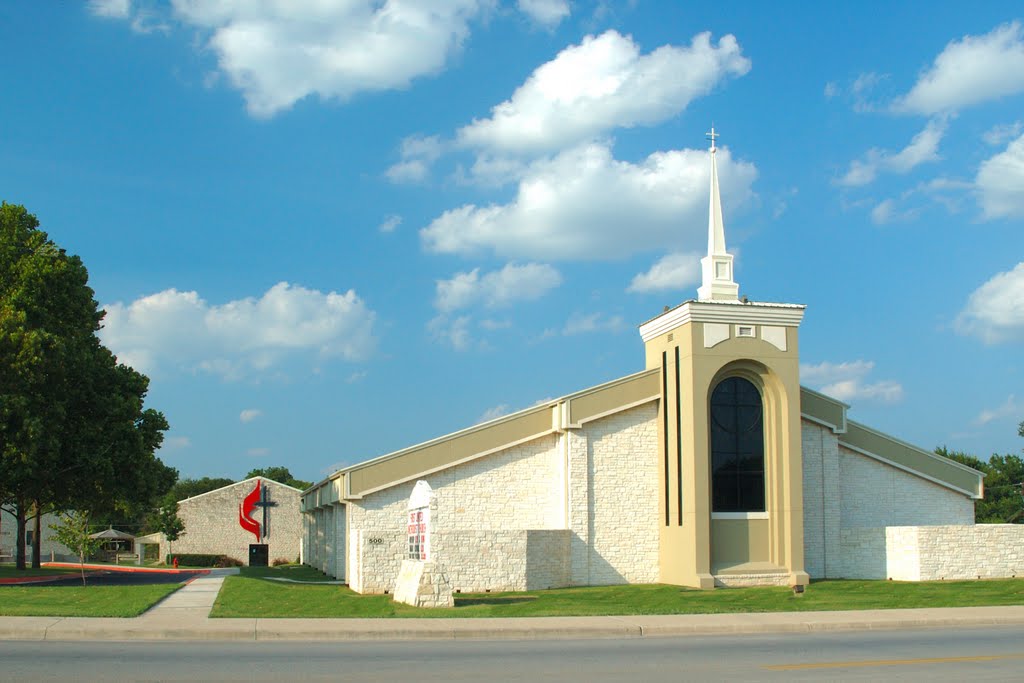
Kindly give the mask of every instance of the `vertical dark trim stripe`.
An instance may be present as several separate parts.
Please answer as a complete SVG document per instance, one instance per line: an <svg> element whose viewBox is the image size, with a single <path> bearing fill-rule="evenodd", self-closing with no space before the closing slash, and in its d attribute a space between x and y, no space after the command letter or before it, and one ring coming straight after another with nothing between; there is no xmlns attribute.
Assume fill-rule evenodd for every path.
<svg viewBox="0 0 1024 683"><path fill-rule="evenodd" d="M683 475L682 460L681 427L681 401L680 374L679 370L680 356L679 347L675 346L675 353L676 376L675 389L676 413L676 445L677 467L677 496L678 526L683 526L683 508L682 479Z"/></svg>
<svg viewBox="0 0 1024 683"><path fill-rule="evenodd" d="M670 526L670 497L669 442L669 430L668 432L669 419L668 414L669 408L667 404L668 398L668 383L667 352L662 352L662 408L663 418L664 452L665 510L665 526Z"/></svg>

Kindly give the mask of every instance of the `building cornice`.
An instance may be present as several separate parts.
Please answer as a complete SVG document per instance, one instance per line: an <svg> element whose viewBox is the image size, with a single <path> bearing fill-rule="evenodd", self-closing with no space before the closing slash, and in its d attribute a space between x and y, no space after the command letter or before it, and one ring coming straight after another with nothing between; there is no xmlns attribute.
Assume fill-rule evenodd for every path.
<svg viewBox="0 0 1024 683"><path fill-rule="evenodd" d="M639 329L642 339L646 342L682 325L691 322L720 323L798 327L802 320L806 306L799 304L786 304L762 302L723 301L711 302L690 300L640 325Z"/></svg>

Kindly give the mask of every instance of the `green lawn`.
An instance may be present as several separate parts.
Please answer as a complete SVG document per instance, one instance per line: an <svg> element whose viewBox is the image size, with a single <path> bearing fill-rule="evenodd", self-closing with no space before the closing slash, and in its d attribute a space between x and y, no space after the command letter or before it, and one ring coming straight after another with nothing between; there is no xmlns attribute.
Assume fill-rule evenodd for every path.
<svg viewBox="0 0 1024 683"><path fill-rule="evenodd" d="M79 572L79 569L58 568L41 568L35 569L27 568L24 570L17 570L14 564L0 564L0 579L7 578L21 578L45 576L70 573Z"/></svg>
<svg viewBox="0 0 1024 683"><path fill-rule="evenodd" d="M285 565L277 567L240 567L240 576L256 578L283 578L291 581L314 582L321 582L334 580L320 571L305 565Z"/></svg>
<svg viewBox="0 0 1024 683"><path fill-rule="evenodd" d="M140 615L161 599L178 589L180 584L163 584L159 585L124 586L48 586L44 585L24 586L0 586L0 616L64 616L87 617L132 617Z"/></svg>
<svg viewBox="0 0 1024 683"><path fill-rule="evenodd" d="M910 583L879 581L834 580L814 582L802 597L795 597L789 588L743 588L702 591L663 585L643 585L571 588L519 593L457 594L455 609L420 609L393 602L390 595L358 595L346 587L288 584L243 576L227 577L211 615L215 617L501 617L721 613L880 609L1024 604L1024 579L979 581Z"/></svg>

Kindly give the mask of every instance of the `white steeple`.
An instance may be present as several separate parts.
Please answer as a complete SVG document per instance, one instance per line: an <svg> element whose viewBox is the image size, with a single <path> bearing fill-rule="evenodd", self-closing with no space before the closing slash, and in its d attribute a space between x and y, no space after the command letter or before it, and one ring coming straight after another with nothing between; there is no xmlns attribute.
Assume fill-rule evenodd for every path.
<svg viewBox="0 0 1024 683"><path fill-rule="evenodd" d="M733 279L733 256L726 252L726 248L717 170L715 138L719 136L712 127L711 132L706 135L711 141L710 154L711 160L710 201L708 235L708 255L701 259L702 273L702 284L698 289L698 301L738 301L738 285Z"/></svg>

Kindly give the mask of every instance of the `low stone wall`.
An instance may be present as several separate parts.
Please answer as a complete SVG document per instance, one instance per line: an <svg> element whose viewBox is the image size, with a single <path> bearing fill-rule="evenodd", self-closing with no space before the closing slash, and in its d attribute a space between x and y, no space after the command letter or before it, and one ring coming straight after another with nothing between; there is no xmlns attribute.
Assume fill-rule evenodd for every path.
<svg viewBox="0 0 1024 683"><path fill-rule="evenodd" d="M845 529L841 531L841 549L840 576L844 578L885 579L916 581L990 578L1006 578L1024 575L1024 525L988 525L897 526L873 528Z"/></svg>
<svg viewBox="0 0 1024 683"><path fill-rule="evenodd" d="M434 534L431 539L433 556L445 565L452 589L460 592L517 591L569 586L570 545L570 530L453 530ZM392 590L405 557L406 536L395 533L369 535L357 530L352 536L350 588L361 593L381 593Z"/></svg>

